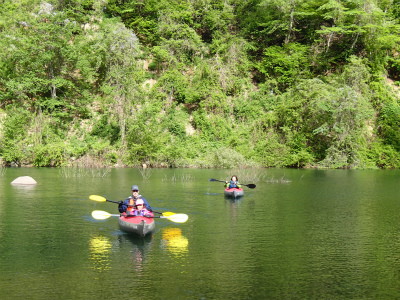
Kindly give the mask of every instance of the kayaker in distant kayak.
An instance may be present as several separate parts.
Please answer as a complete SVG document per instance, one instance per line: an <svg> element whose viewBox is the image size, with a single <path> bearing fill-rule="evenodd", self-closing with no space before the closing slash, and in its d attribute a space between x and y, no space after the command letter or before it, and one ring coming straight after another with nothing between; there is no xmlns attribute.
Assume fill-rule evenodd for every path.
<svg viewBox="0 0 400 300"><path fill-rule="evenodd" d="M236 175L233 175L231 178L230 182L228 181L225 182L225 187L228 188L240 188L241 186L241 185L238 181L238 179Z"/></svg>
<svg viewBox="0 0 400 300"><path fill-rule="evenodd" d="M136 204L136 200L140 198L141 199L142 199L147 210L151 212L152 210L151 206L150 206L145 198L140 195L139 194L139 188L137 185L133 185L131 189L132 191L132 196L129 196L124 202L120 200L119 204L118 209L120 213L126 212L130 212L135 209L134 208Z"/></svg>
<svg viewBox="0 0 400 300"><path fill-rule="evenodd" d="M136 201L136 205L134 210L129 214L137 216L154 217L154 215L151 211L147 210L145 206L144 207L144 203L143 199L139 198Z"/></svg>

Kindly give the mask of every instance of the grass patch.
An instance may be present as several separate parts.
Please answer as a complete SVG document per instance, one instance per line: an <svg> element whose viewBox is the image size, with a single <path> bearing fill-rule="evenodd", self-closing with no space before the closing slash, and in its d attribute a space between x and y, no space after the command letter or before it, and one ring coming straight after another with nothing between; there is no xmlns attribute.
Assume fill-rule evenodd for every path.
<svg viewBox="0 0 400 300"><path fill-rule="evenodd" d="M178 175L178 177L175 173L172 177L169 178L168 179L166 175L165 178L162 179L163 182L183 182L194 181L196 177L190 174L186 174Z"/></svg>
<svg viewBox="0 0 400 300"><path fill-rule="evenodd" d="M149 179L151 177L152 173L152 169L148 168L139 168L139 172L141 173L143 179Z"/></svg>
<svg viewBox="0 0 400 300"><path fill-rule="evenodd" d="M110 176L111 169L109 168L93 168L73 167L61 167L60 170L60 177L69 178L94 177L92 178L102 177L106 177Z"/></svg>

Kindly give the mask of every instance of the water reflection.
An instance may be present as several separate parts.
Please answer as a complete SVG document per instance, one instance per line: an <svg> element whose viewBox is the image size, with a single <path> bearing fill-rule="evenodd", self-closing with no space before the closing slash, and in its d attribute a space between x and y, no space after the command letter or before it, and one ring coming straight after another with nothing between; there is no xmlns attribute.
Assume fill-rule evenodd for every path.
<svg viewBox="0 0 400 300"><path fill-rule="evenodd" d="M91 254L90 255L90 260L91 260L93 264L93 268L102 271L111 269L110 264L110 260L109 256L111 249L111 244L108 238L103 236L95 236L90 239L90 241L89 246Z"/></svg>
<svg viewBox="0 0 400 300"><path fill-rule="evenodd" d="M143 237L138 236L130 234L122 234L118 239L122 247L128 246L130 254L129 255L130 264L136 272L137 276L142 276L144 272L143 266L153 247L154 242L152 233Z"/></svg>
<svg viewBox="0 0 400 300"><path fill-rule="evenodd" d="M27 185L15 184L11 184L12 188L16 190L24 192L27 191L32 191L36 189L36 185Z"/></svg>
<svg viewBox="0 0 400 300"><path fill-rule="evenodd" d="M162 235L162 239L161 244L171 253L178 257L182 256L188 252L188 245L189 243L187 238L183 236L182 237L182 232L180 228L164 228Z"/></svg>
<svg viewBox="0 0 400 300"><path fill-rule="evenodd" d="M243 197L234 198L230 198L225 196L226 203L229 203L231 214L231 218L234 222L235 223L237 219L238 213L238 208L240 204L243 200Z"/></svg>

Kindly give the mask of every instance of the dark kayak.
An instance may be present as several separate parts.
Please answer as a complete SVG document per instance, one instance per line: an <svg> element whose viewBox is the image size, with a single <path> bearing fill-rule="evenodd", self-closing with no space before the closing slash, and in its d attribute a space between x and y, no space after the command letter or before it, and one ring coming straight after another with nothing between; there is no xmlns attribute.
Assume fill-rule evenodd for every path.
<svg viewBox="0 0 400 300"><path fill-rule="evenodd" d="M224 195L228 197L231 197L236 198L240 197L244 195L244 192L242 188L226 188L224 191Z"/></svg>
<svg viewBox="0 0 400 300"><path fill-rule="evenodd" d="M151 232L155 229L155 223L153 218L144 217L140 216L125 216L121 215L118 222L119 222L120 229L126 232L136 234L140 236L144 236Z"/></svg>

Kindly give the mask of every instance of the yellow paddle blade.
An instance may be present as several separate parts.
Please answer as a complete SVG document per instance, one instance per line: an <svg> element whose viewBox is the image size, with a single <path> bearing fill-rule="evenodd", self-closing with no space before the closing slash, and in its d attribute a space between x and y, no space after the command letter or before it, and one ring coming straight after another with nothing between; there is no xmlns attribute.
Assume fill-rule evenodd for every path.
<svg viewBox="0 0 400 300"><path fill-rule="evenodd" d="M178 223L183 223L187 221L188 219L188 215L184 214L175 214L173 215L164 217L170 220L171 221Z"/></svg>
<svg viewBox="0 0 400 300"><path fill-rule="evenodd" d="M169 212L166 212L162 213L162 215L167 217L170 216L174 215L177 213Z"/></svg>
<svg viewBox="0 0 400 300"><path fill-rule="evenodd" d="M112 216L112 215L107 212L98 210L96 210L92 212L92 217L95 219L99 220L103 220L108 218Z"/></svg>
<svg viewBox="0 0 400 300"><path fill-rule="evenodd" d="M101 196L95 195L91 195L90 194L89 199L92 200L100 202L106 202L106 198L105 198Z"/></svg>

